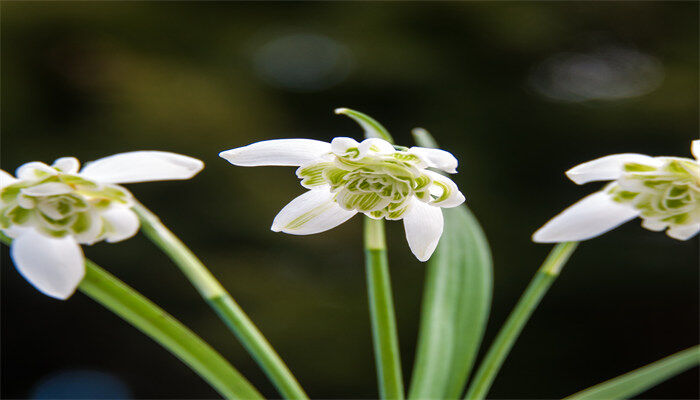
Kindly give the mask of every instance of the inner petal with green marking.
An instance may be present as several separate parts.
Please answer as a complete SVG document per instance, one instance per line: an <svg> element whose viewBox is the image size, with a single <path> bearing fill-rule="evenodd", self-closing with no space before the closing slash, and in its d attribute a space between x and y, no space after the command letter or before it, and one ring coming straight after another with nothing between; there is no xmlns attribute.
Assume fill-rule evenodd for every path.
<svg viewBox="0 0 700 400"><path fill-rule="evenodd" d="M49 236L60 237L76 235L90 243L101 240L107 232L109 225L103 222L100 213L115 205L128 205L132 203L132 194L118 185L100 184L76 175L65 174L56 168L56 174L36 174L36 179L21 180L4 187L0 192L0 229L7 229L14 226L27 227L33 226Z"/></svg>
<svg viewBox="0 0 700 400"><path fill-rule="evenodd" d="M400 220L410 205L410 200L414 197L427 203L437 202L453 193L451 187L435 180L425 171L423 162L418 156L408 153L405 149L384 152L372 147L364 151L356 147L349 147L341 154L331 153L324 160L300 167L296 173L305 188L312 189L323 187L330 187L331 192L335 194L334 201L347 210L355 210L377 219L384 218L392 220Z"/></svg>
<svg viewBox="0 0 700 400"><path fill-rule="evenodd" d="M624 173L622 177L608 187L607 191L615 201L630 204L640 211L640 215L645 221L645 226L651 229L660 230L673 226L693 224L700 222L700 168L695 160L680 158L667 158L661 167L656 167L635 163L628 163L624 165Z"/></svg>

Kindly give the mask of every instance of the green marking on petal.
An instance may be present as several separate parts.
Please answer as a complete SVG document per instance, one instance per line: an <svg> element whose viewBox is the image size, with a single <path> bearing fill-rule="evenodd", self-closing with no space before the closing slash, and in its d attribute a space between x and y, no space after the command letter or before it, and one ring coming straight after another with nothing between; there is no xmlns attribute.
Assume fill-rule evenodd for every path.
<svg viewBox="0 0 700 400"><path fill-rule="evenodd" d="M92 223L90 215L86 212L82 212L77 214L75 221L71 227L71 229L74 233L79 234L87 231L90 227Z"/></svg>
<svg viewBox="0 0 700 400"><path fill-rule="evenodd" d="M648 172L655 171L656 167L646 165L638 163L625 163L624 166L624 171L627 172Z"/></svg>

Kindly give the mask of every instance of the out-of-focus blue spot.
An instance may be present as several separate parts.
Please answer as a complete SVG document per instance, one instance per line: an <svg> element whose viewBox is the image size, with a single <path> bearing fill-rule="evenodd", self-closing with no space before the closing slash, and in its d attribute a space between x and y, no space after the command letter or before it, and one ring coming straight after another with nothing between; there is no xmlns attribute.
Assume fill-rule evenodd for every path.
<svg viewBox="0 0 700 400"><path fill-rule="evenodd" d="M102 372L89 370L70 370L56 373L44 378L35 385L29 397L32 399L128 399L132 398L130 390L124 382L114 375Z"/></svg>
<svg viewBox="0 0 700 400"><path fill-rule="evenodd" d="M352 65L352 57L350 52L346 47L329 37L315 34L290 34L273 39L260 46L253 55L253 61L256 73L266 82L274 86L288 90L302 92L311 92L320 91L331 87L339 83L347 77Z"/></svg>

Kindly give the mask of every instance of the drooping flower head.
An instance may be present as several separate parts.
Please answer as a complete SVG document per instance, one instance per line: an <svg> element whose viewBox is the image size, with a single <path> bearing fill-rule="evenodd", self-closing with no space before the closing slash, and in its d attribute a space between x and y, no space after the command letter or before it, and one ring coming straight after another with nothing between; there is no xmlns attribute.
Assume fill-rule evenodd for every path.
<svg viewBox="0 0 700 400"><path fill-rule="evenodd" d="M588 196L556 216L532 236L535 242L557 242L586 240L604 233L638 216L642 219L642 226L653 231L666 231L667 235L678 240L686 240L696 235L700 230L700 167L698 161L700 157L700 140L694 140L691 149L695 159L676 157L654 157L638 154L616 154L591 161L577 166L566 172L567 176L577 184L582 184L594 181L613 180L601 190Z"/></svg>
<svg viewBox="0 0 700 400"><path fill-rule="evenodd" d="M378 136L377 130L384 130L377 122L361 113L339 108L336 112L346 114L359 122L371 137L360 142L346 137L336 137L330 143L307 139L284 139L264 141L222 152L220 156L237 166L298 166L296 173L301 180L301 185L310 190L293 200L276 215L271 230L300 235L323 232L344 222L359 212L375 219L404 220L407 238L412 251L422 261L427 260L435 249L443 229L443 219L440 207L454 207L464 202L464 197L452 180L427 168L432 168L455 174L458 161L449 153L442 150L417 147L407 148L395 146Z"/></svg>
<svg viewBox="0 0 700 400"><path fill-rule="evenodd" d="M40 291L53 297L64 299L72 294L84 275L84 258L79 244L92 244L100 241L117 242L135 235L139 228L139 219L131 209L134 200L132 194L117 183L127 183L191 178L203 168L203 163L193 158L173 153L153 151L139 151L119 154L97 160L88 164L79 172L80 162L74 157L59 158L50 166L40 162L30 162L18 168L15 177L0 169L0 229L6 235L14 239L11 246L11 254L18 271Z"/></svg>

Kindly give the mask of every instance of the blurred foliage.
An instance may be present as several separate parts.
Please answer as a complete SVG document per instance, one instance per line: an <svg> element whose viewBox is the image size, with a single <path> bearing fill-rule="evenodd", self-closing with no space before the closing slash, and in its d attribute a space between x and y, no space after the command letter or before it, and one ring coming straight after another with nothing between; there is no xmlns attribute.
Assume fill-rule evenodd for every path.
<svg viewBox="0 0 700 400"><path fill-rule="evenodd" d="M689 142L698 136L698 4L694 2L531 2L369 3L7 2L0 3L1 33L2 168L11 171L24 162L74 155L84 162L118 152L142 149L175 151L203 159L208 167L192 181L128 185L138 198L161 217L204 260L256 322L314 398L372 398L377 395L364 281L359 218L324 234L302 237L269 232L272 218L285 203L303 192L291 168L237 168L217 157L217 152L266 138L303 137L327 140L340 135L361 137L354 122L332 115L333 108L343 106L366 112L383 123L400 144L410 145L410 128L424 126L462 162L455 179L485 229L495 256L494 307L484 343L489 342L550 247L531 243L529 235L555 213L598 187L578 187L564 178L563 171L580 162L619 151L689 156ZM490 393L495 398L549 398L567 395L698 342L698 241L678 242L645 230L636 221L581 246L524 331ZM95 369L120 376L137 398L211 398L215 394L184 366L137 331L79 294L64 303L42 296L17 274L3 249L2 282L2 398L25 398L41 378L66 369ZM261 372L167 258L140 236L116 245L100 244L85 249L87 255L184 321L214 345L270 397L276 394ZM600 43L632 47L660 61L665 80L650 94L618 101L552 102L527 84L532 70L553 55L586 50ZM348 74L321 90L290 90L263 77L254 60L261 47L276 38L304 33L332 39L344 57L279 58L283 71L313 72L315 61L343 62ZM400 223L388 224L390 258L406 377L414 354L424 269L409 253ZM697 369L657 387L644 396L656 398L698 398Z"/></svg>

